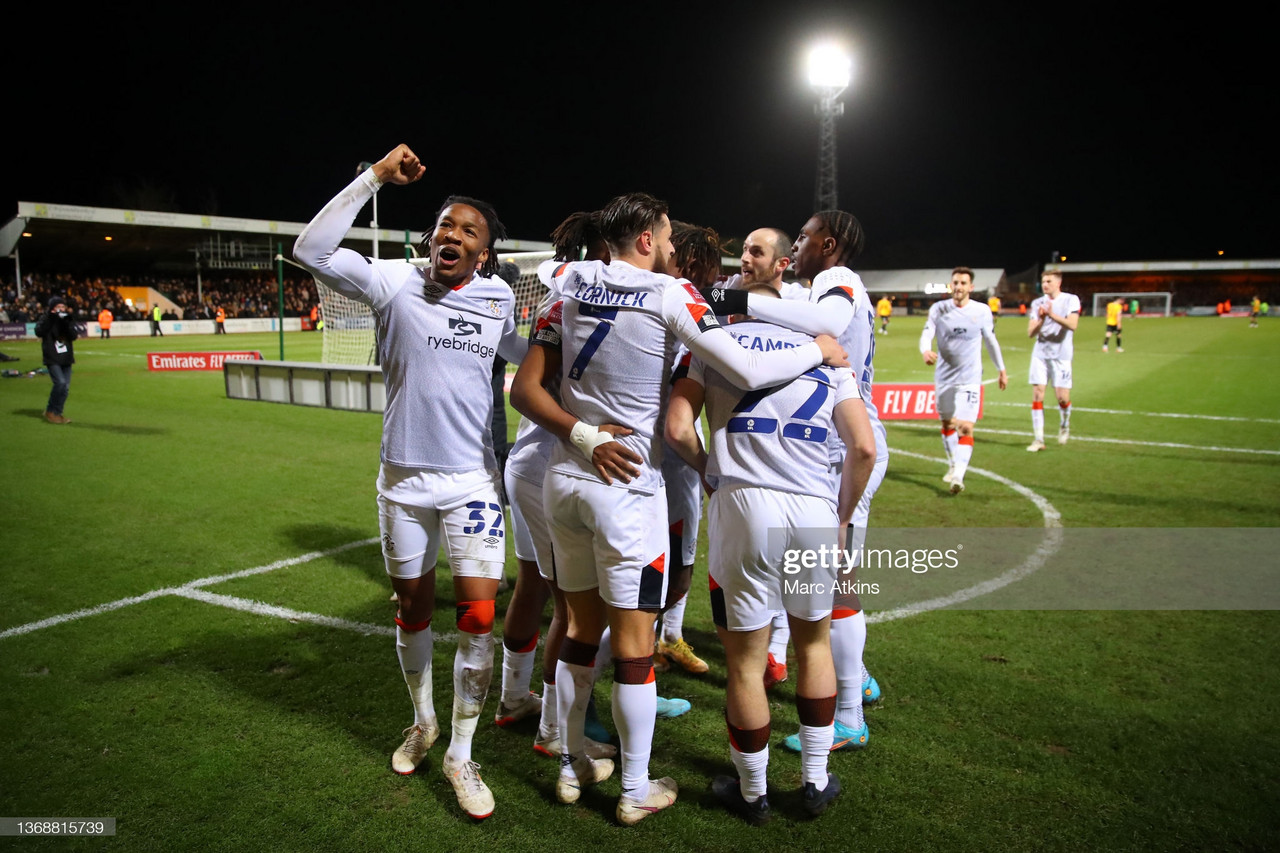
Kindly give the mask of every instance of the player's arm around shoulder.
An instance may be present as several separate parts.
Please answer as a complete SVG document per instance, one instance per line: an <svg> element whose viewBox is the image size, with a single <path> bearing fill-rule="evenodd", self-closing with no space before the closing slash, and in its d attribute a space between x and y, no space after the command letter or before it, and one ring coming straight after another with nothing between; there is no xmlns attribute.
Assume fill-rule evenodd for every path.
<svg viewBox="0 0 1280 853"><path fill-rule="evenodd" d="M746 351L718 322L712 309L690 283L682 281L675 281L663 291L662 314L664 323L692 353L738 388L752 390L786 382L828 360L839 366L848 366L848 362L838 363L848 354L831 338L820 339L814 343L770 353Z"/></svg>

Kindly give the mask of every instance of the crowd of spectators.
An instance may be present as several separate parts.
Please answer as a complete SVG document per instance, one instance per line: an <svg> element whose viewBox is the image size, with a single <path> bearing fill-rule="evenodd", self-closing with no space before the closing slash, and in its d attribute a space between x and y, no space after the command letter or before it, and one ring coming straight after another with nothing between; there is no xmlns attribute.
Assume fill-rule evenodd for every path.
<svg viewBox="0 0 1280 853"><path fill-rule="evenodd" d="M21 297L12 278L0 278L0 322L35 322L42 315L51 296L62 295L79 320L94 319L103 307L110 309L117 321L149 319L151 306L144 304L129 305L118 289L126 286L151 288L178 306L177 311L165 310L163 320L212 319L220 306L229 318L276 317L279 312L279 290L276 276L265 273L248 271L202 277L199 287L195 277L138 275L97 277L36 273L24 274ZM284 316L289 317L308 316L317 301L316 285L310 277L285 277L284 282Z"/></svg>

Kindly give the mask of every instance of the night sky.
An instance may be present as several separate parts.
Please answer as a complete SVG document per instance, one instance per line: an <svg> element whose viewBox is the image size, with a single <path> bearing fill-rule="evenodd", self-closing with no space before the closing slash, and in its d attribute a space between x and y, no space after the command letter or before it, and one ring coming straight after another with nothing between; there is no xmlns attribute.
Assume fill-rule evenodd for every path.
<svg viewBox="0 0 1280 853"><path fill-rule="evenodd" d="M795 233L812 211L818 135L814 96L803 79L803 54L815 36L841 36L855 56L855 73L838 126L840 206L857 214L869 235L864 267L993 266L1019 271L1061 252L1071 261L1226 259L1280 258L1277 180L1269 132L1280 74L1263 22L1219 3L1178 18L1116 11L1123 4L685 3L532 5L505 17L491 3L366 6L342 16L297 3L290 11L114 5L74 14L60 4L10 17L7 136L10 153L0 198L13 211L20 200L306 221L354 175L356 166L406 141L429 163L429 174L412 188L388 187L378 197L383 228L426 228L445 194L462 193L493 201L513 237L541 241L568 212L599 207L617 193L643 189L669 201L674 218L714 227L728 239L767 224Z"/></svg>

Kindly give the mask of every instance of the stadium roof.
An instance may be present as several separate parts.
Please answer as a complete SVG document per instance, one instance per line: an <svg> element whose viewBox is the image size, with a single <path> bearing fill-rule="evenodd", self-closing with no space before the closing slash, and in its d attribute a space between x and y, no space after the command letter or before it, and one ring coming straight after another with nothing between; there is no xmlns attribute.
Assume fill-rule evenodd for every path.
<svg viewBox="0 0 1280 853"><path fill-rule="evenodd" d="M929 296L947 294L953 268L947 268L888 270L868 270L859 272L868 293L879 294L925 295ZM1005 270L1001 268L982 268L973 270L974 292L985 293L1003 289L1006 279Z"/></svg>
<svg viewBox="0 0 1280 853"><path fill-rule="evenodd" d="M1198 260L1176 261L1148 261L1093 263L1070 263L1050 264L1045 267L1045 272L1080 273L1105 272L1138 272L1209 271L1264 269L1280 269L1280 260L1264 260Z"/></svg>
<svg viewBox="0 0 1280 853"><path fill-rule="evenodd" d="M14 258L19 267L53 273L90 274L134 273L189 274L195 271L199 251L201 268L242 269L273 268L278 247L290 258L293 243L307 223L27 202L18 202L18 214L0 229L0 254ZM419 242L423 232L378 228L379 256L396 257L403 255L407 233L411 244ZM343 244L367 255L373 253L374 229L353 226ZM509 240L497 244L502 252L550 250L549 242Z"/></svg>

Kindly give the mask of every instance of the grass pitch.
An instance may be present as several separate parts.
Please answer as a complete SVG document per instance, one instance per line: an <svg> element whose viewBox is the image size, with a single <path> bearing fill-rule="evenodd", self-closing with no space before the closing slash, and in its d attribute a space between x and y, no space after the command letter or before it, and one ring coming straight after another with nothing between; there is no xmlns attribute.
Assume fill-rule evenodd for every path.
<svg viewBox="0 0 1280 853"><path fill-rule="evenodd" d="M43 423L48 377L0 379L6 533L0 575L0 817L116 817L119 834L111 839L24 839L21 849L232 850L593 850L881 849L885 850L1270 849L1278 844L1277 618L1272 611L940 611L870 625L866 659L885 696L867 712L872 737L865 751L831 757L847 791L819 821L800 819L797 758L775 744L797 726L789 682L770 694L774 715L770 798L779 817L757 830L718 809L706 788L712 775L730 771L722 714L724 669L705 594L705 530L685 634L712 666L707 676L659 675L659 693L691 700L691 714L658 723L652 771L681 783L678 805L632 829L615 826L616 778L568 808L554 803L555 763L531 752L533 726L506 732L491 725L498 675L474 747L498 809L478 826L462 814L438 769L446 739L411 778L392 775L388 760L412 714L389 633L393 612L377 543L374 495L381 419L375 415L226 399L221 373L151 373L144 363L147 350L256 349L279 358L275 334L79 341L65 427ZM1278 325L1217 318L1136 319L1125 324L1126 353L1101 353L1102 321L1085 317L1077 336L1072 443L1029 455L1028 341L1022 319L1004 316L997 326L1012 378L1008 392L989 385L973 463L1041 497L1068 527L1275 527L1280 514ZM945 493L936 425L890 424L891 466L873 507L872 525L899 527L1039 527L1044 509L1005 483L971 475L959 499ZM915 348L923 318L897 318L877 343L878 381L932 381ZM436 642L436 708L447 729L453 645ZM39 342L4 342L13 370L39 367ZM318 361L318 335L286 335L286 359ZM436 630L449 631L455 603L442 565ZM608 678L596 691L608 723ZM1045 431L1055 434L1058 416L1048 407Z"/></svg>

